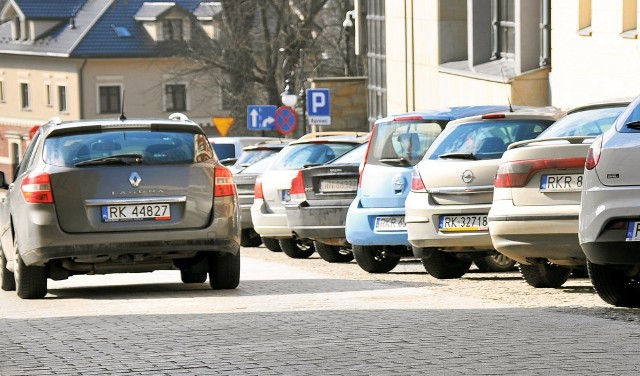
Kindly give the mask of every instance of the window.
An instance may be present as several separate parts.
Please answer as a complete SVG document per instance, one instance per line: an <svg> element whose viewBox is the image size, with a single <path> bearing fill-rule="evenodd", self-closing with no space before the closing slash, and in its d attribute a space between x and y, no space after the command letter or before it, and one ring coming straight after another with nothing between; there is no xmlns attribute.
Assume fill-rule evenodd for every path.
<svg viewBox="0 0 640 376"><path fill-rule="evenodd" d="M578 29L578 34L582 36L591 36L591 22L592 15L591 4L591 0L579 0L578 7L578 18L579 16L578 24L579 22Z"/></svg>
<svg viewBox="0 0 640 376"><path fill-rule="evenodd" d="M629 38L633 39L637 38L637 20L638 16L637 11L637 0L623 0L622 19L622 29L621 36L625 38Z"/></svg>
<svg viewBox="0 0 640 376"><path fill-rule="evenodd" d="M21 108L24 109L29 109L30 107L29 88L29 84L27 83L20 83L21 103Z"/></svg>
<svg viewBox="0 0 640 376"><path fill-rule="evenodd" d="M121 113L121 101L120 86L99 86L99 113L103 114L112 113Z"/></svg>
<svg viewBox="0 0 640 376"><path fill-rule="evenodd" d="M5 98L5 92L4 81L0 81L0 103L4 103L6 101Z"/></svg>
<svg viewBox="0 0 640 376"><path fill-rule="evenodd" d="M182 84L167 84L164 91L165 97L165 111L187 111L186 100L186 85Z"/></svg>
<svg viewBox="0 0 640 376"><path fill-rule="evenodd" d="M46 84L45 87L45 105L48 107L52 107L52 88L50 84Z"/></svg>
<svg viewBox="0 0 640 376"><path fill-rule="evenodd" d="M167 19L162 22L163 37L165 41L177 41L183 39L183 27L181 19Z"/></svg>
<svg viewBox="0 0 640 376"><path fill-rule="evenodd" d="M67 112L67 101L66 86L58 86L58 96L59 112Z"/></svg>
<svg viewBox="0 0 640 376"><path fill-rule="evenodd" d="M507 59L513 59L515 55L515 7L514 0L493 0L492 8L493 14L493 44L492 59L499 59L504 58Z"/></svg>

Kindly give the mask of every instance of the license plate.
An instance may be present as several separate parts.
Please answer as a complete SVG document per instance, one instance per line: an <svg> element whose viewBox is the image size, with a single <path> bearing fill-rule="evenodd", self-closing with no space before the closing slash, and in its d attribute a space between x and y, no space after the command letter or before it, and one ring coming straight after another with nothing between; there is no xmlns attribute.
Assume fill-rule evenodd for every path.
<svg viewBox="0 0 640 376"><path fill-rule="evenodd" d="M439 227L440 231L445 232L468 231L483 231L488 230L488 215L462 215L460 216L440 216L439 223Z"/></svg>
<svg viewBox="0 0 640 376"><path fill-rule="evenodd" d="M357 189L357 179L326 179L320 181L320 192L329 192L355 192Z"/></svg>
<svg viewBox="0 0 640 376"><path fill-rule="evenodd" d="M102 206L102 222L109 222L140 221L149 220L171 220L170 208L170 204L140 204L138 205L120 205Z"/></svg>
<svg viewBox="0 0 640 376"><path fill-rule="evenodd" d="M386 216L384 217L376 217L375 224L375 228L374 226L375 231L391 231L406 230L405 216Z"/></svg>
<svg viewBox="0 0 640 376"><path fill-rule="evenodd" d="M291 200L291 197L290 190L283 190L282 193L281 198L282 196L282 202L287 202Z"/></svg>
<svg viewBox="0 0 640 376"><path fill-rule="evenodd" d="M629 221L627 225L626 241L640 241L640 222L638 221Z"/></svg>
<svg viewBox="0 0 640 376"><path fill-rule="evenodd" d="M569 192L580 191L582 188L583 178L583 174L560 174L558 175L542 175L540 183L540 192Z"/></svg>

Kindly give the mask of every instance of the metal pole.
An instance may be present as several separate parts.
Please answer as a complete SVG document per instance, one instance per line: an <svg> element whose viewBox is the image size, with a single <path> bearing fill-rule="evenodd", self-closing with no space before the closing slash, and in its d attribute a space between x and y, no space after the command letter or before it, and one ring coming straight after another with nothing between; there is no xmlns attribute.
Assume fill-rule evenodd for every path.
<svg viewBox="0 0 640 376"><path fill-rule="evenodd" d="M304 132L305 134L309 132L307 128L306 113L306 81L304 69L304 50L300 47L299 54L299 69L300 91L299 95L300 101L302 108L301 115L302 113L302 121Z"/></svg>

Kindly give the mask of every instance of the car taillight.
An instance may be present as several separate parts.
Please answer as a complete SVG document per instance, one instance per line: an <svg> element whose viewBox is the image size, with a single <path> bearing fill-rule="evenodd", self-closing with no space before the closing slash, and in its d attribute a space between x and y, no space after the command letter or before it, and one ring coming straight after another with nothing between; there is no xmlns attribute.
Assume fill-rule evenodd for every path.
<svg viewBox="0 0 640 376"><path fill-rule="evenodd" d="M306 200L305 187L304 183L304 179L302 171L298 171L298 173L295 178L291 182L291 187L290 191L291 201L301 202Z"/></svg>
<svg viewBox="0 0 640 376"><path fill-rule="evenodd" d="M484 114L486 115L482 115L481 118L486 120L487 119L501 119L506 118L505 114Z"/></svg>
<svg viewBox="0 0 640 376"><path fill-rule="evenodd" d="M426 191L424 183L419 173L415 167L412 171L411 187L411 191L418 192L424 192Z"/></svg>
<svg viewBox="0 0 640 376"><path fill-rule="evenodd" d="M49 174L43 171L42 173L34 174L28 176L22 181L21 190L25 201L29 203L53 203L53 197L51 187Z"/></svg>
<svg viewBox="0 0 640 376"><path fill-rule="evenodd" d="M371 146L372 142L370 141L374 139L374 134L376 133L377 129L377 125L374 125L374 126L371 133L367 147L367 150L366 150L364 159L359 166L359 172L358 189L359 187L360 189L363 176L365 166L366 166Z"/></svg>
<svg viewBox="0 0 640 376"><path fill-rule="evenodd" d="M587 156L585 162L585 167L587 170L591 170L595 168L599 161L601 155L602 147L602 136L592 143L588 151Z"/></svg>
<svg viewBox="0 0 640 376"><path fill-rule="evenodd" d="M226 196L235 195L236 191L236 188L231 171L227 168L222 166L216 166L214 170L214 197L221 197Z"/></svg>
<svg viewBox="0 0 640 376"><path fill-rule="evenodd" d="M535 160L526 160L510 162L505 162L500 164L495 175L494 184L495 188L509 188L524 187L535 173L542 170L563 169L582 169L585 162L585 157L576 157L574 158L563 158Z"/></svg>
<svg viewBox="0 0 640 376"><path fill-rule="evenodd" d="M262 183L262 179L261 177L257 177L255 182L254 191L254 199L264 199Z"/></svg>

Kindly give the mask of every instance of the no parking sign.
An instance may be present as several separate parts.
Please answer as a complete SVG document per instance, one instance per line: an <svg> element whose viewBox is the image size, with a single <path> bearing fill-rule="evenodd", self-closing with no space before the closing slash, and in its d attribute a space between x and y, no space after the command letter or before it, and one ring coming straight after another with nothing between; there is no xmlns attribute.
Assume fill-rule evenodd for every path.
<svg viewBox="0 0 640 376"><path fill-rule="evenodd" d="M297 114L293 108L286 106L281 106L276 110L275 117L275 125L278 132L284 135L286 135L294 132L296 128L298 120Z"/></svg>

